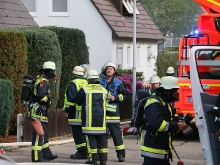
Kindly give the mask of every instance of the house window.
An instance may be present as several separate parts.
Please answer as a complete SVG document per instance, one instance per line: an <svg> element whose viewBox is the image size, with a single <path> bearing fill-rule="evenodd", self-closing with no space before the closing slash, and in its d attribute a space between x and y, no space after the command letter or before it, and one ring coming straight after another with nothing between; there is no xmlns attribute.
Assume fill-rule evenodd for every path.
<svg viewBox="0 0 220 165"><path fill-rule="evenodd" d="M122 0L123 5L122 8L122 14L125 15L133 15L133 0ZM136 7L135 11L136 9L136 14L139 14L139 12Z"/></svg>
<svg viewBox="0 0 220 165"><path fill-rule="evenodd" d="M137 66L140 67L141 65L141 57L140 50L140 46L138 46L137 49Z"/></svg>
<svg viewBox="0 0 220 165"><path fill-rule="evenodd" d="M117 51L117 62L118 68L122 68L123 60L123 46L121 45L119 45Z"/></svg>
<svg viewBox="0 0 220 165"><path fill-rule="evenodd" d="M37 16L37 0L21 0L24 5L32 16Z"/></svg>
<svg viewBox="0 0 220 165"><path fill-rule="evenodd" d="M130 69L131 65L131 47L129 45L127 48L127 65Z"/></svg>
<svg viewBox="0 0 220 165"><path fill-rule="evenodd" d="M151 67L151 59L150 61L152 54L151 49L151 45L147 46L147 66L150 67Z"/></svg>
<svg viewBox="0 0 220 165"><path fill-rule="evenodd" d="M68 12L69 0L50 0L50 16L69 16Z"/></svg>

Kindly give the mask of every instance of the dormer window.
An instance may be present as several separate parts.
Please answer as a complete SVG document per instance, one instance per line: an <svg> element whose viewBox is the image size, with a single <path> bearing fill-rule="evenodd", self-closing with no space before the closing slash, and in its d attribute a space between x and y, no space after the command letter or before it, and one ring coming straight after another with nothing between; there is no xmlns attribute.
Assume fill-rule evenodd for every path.
<svg viewBox="0 0 220 165"><path fill-rule="evenodd" d="M133 16L133 9L134 11L133 5L133 1L131 0L122 0L123 5L122 12L123 15L127 15L132 14ZM139 14L139 12L136 8L136 14Z"/></svg>
<svg viewBox="0 0 220 165"><path fill-rule="evenodd" d="M133 0L111 0L114 5L121 15L126 16L133 16L133 9L134 11L133 4ZM139 12L136 7L135 11L136 9L136 14L139 14Z"/></svg>

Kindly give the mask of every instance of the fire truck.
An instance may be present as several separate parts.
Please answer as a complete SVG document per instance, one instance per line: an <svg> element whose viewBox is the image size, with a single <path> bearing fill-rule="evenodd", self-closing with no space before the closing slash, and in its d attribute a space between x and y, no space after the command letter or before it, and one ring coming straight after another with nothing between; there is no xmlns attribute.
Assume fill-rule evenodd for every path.
<svg viewBox="0 0 220 165"><path fill-rule="evenodd" d="M190 53L190 47L193 45L216 45L220 44L220 0L193 0L200 4L202 8L207 12L200 15L198 19L198 26L194 30L194 34L186 36L181 39L179 45L179 61L177 62L178 68L178 75L180 90L179 89L180 95L180 101L174 104L177 109L177 113L181 116L185 116L184 115L189 113L194 116L193 99L191 86L190 77L192 77L190 69L189 61ZM204 65L204 66L199 67L199 73L202 77L201 78L201 83L206 92L213 94L218 94L220 91L220 81L213 79L212 75L208 73L207 68L209 67ZM214 51L209 53L209 60L213 59L219 56L220 52ZM197 58L197 60L206 60L207 56L201 54Z"/></svg>

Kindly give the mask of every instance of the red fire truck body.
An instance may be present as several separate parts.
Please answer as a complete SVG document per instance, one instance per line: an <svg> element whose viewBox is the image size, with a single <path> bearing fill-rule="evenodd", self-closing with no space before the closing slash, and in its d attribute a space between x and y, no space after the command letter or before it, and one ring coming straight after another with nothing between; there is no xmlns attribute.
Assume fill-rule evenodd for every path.
<svg viewBox="0 0 220 165"><path fill-rule="evenodd" d="M190 46L195 45L216 45L220 44L220 0L193 0L200 4L204 9L207 13L199 15L198 23L198 27L194 30L198 32L184 37L180 40L179 47L179 61L176 63L179 67L178 71L178 75L180 90L179 88L180 96L180 101L174 104L177 109L177 114L182 115L190 113L194 116L192 93L190 79L190 71L189 62L190 50ZM204 64L203 66L199 66L198 69L199 73L202 74L204 73L204 78L200 80L203 87L207 93L217 95L220 91L220 80L214 80L208 77L206 73L208 73L210 68ZM210 56L210 58L216 58L219 56L218 52L213 52ZM198 60L205 60L201 54Z"/></svg>

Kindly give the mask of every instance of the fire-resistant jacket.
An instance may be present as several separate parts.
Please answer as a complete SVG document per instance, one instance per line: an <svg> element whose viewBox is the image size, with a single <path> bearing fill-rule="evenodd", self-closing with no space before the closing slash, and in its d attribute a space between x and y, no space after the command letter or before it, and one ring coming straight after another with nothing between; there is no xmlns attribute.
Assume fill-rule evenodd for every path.
<svg viewBox="0 0 220 165"><path fill-rule="evenodd" d="M48 122L47 114L48 112L49 104L51 104L50 94L49 85L49 81L45 76L41 75L37 76L34 86L33 94L30 105L28 115L31 119L35 120L36 119L40 119L42 123L43 122Z"/></svg>
<svg viewBox="0 0 220 165"><path fill-rule="evenodd" d="M117 78L113 77L111 81L107 83L106 78L105 77L101 78L100 79L100 83L106 90L107 88L108 94L106 106L106 122L109 123L119 123L120 121L120 103L125 99L126 95L127 95L123 84L121 80ZM115 98L115 100L113 101L108 100L108 99L110 96L114 96Z"/></svg>
<svg viewBox="0 0 220 165"><path fill-rule="evenodd" d="M87 85L82 87L77 94L75 100L78 105L82 105L82 132L87 135L97 135L106 134L106 104L107 90L100 85L98 84L89 84Z"/></svg>
<svg viewBox="0 0 220 165"><path fill-rule="evenodd" d="M149 98L146 103L145 105L144 114L144 123L142 128L141 143L141 147L142 153L140 154L144 157L148 157L154 159L167 160L171 159L172 161L172 149L171 142L172 144L171 133L169 132L173 132L178 130L178 127L177 122L173 122L172 119L173 114L169 103L165 103L162 99L158 97L158 99L154 98Z"/></svg>
<svg viewBox="0 0 220 165"><path fill-rule="evenodd" d="M77 78L73 80L72 80L70 84L67 88L65 94L64 102L64 106L63 110L67 113L68 113L68 121L69 125L81 125L82 120L81 119L82 107L76 104L75 101L76 94L83 86L88 84L88 83L85 79L81 78Z"/></svg>

